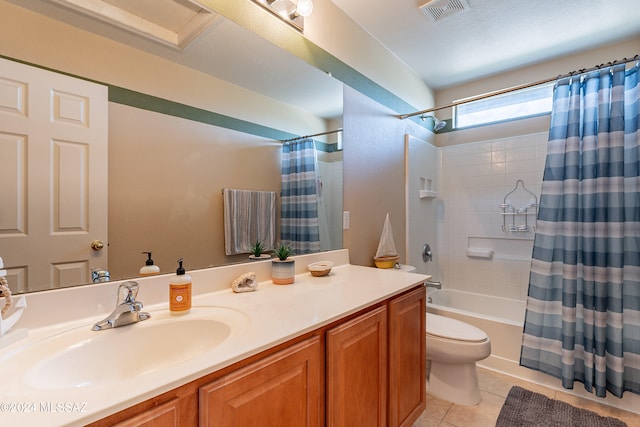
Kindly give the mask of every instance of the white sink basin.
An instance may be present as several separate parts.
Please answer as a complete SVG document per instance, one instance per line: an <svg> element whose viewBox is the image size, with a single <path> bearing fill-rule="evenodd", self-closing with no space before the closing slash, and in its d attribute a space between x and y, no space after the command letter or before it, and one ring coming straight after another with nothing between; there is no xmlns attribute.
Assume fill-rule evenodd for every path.
<svg viewBox="0 0 640 427"><path fill-rule="evenodd" d="M245 315L237 311L221 307L194 307L188 315L172 316L167 311L151 312L151 318L139 323L102 331L92 331L89 325L67 331L41 341L25 349L29 356L39 355L39 360L27 372L25 380L32 387L43 389L64 389L94 386L147 374L164 369L169 369L199 356L213 349L248 326L249 320Z"/></svg>

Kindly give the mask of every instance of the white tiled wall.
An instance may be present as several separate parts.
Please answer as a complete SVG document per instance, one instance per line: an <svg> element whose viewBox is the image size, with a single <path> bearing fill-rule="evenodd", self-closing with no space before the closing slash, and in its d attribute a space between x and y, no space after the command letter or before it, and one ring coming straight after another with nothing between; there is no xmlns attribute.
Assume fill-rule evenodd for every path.
<svg viewBox="0 0 640 427"><path fill-rule="evenodd" d="M504 232L500 205L519 179L539 198L546 153L547 132L485 141L440 148L440 190L438 216L438 242L440 279L444 287L518 299L526 299L533 237L533 232ZM469 258L466 253L468 245L476 247L496 246L493 259ZM516 207L526 204L530 197L519 188L509 198ZM529 220L535 222L533 214Z"/></svg>

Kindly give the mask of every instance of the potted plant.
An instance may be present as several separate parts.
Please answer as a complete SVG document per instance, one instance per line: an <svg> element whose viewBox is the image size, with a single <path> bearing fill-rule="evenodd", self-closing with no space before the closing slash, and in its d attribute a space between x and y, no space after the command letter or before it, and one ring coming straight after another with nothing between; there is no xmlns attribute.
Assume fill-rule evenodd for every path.
<svg viewBox="0 0 640 427"><path fill-rule="evenodd" d="M295 253L288 244L280 244L275 248L274 254L277 258L272 260L272 282L275 284L293 284L295 277L295 260L288 258Z"/></svg>
<svg viewBox="0 0 640 427"><path fill-rule="evenodd" d="M254 245L250 246L250 251L251 255L249 256L250 260L261 260L270 259L271 255L267 252L261 240L257 240Z"/></svg>

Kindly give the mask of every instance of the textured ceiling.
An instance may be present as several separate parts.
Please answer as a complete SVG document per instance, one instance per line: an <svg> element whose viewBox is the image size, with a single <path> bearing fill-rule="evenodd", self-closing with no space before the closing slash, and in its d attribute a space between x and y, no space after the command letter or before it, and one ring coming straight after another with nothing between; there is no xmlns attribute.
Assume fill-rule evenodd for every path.
<svg viewBox="0 0 640 427"><path fill-rule="evenodd" d="M640 34L640 0L467 0L470 9L434 23L418 8L428 0L375 0L375 8L370 0L331 0L342 10L418 74L432 88L439 89L595 47L635 35Z"/></svg>

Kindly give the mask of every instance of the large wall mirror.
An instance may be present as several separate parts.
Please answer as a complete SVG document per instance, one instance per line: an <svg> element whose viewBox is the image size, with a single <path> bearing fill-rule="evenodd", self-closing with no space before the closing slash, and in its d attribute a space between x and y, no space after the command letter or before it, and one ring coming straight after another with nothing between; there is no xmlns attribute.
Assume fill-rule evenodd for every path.
<svg viewBox="0 0 640 427"><path fill-rule="evenodd" d="M301 112L300 116L316 118L308 125L293 115L290 122L274 125L263 119L276 111L266 109L263 116L248 120L240 105L236 113L209 111L147 94L146 83L155 76L140 75L141 87L126 87L126 95L113 95L119 84L106 78L94 80L109 86L108 119L108 192L107 197L108 227L103 268L109 271L111 280L136 277L146 258L141 252L150 251L163 274L175 271L177 258L184 258L188 270L248 261L248 254L227 256L224 247L222 189L229 188L280 192L280 138L321 133L342 127L342 84L242 27L220 16L204 19L209 25L191 37L184 37L188 46L174 47L68 7L68 3L36 0L0 1L2 26L9 27L19 21L17 31L25 37L41 37L45 46L47 35L67 38L68 45L59 45L60 56L74 55L74 40L83 39L83 49L95 35L100 43L119 44L170 61L230 83L247 91L249 101L252 94ZM338 133L317 137L319 171L322 183L322 205L320 214L322 250L342 248L342 155ZM28 271L12 260L12 247L3 244L0 233L0 255L9 271L8 279L13 291L18 293L85 284L87 280L51 273L48 280L30 281ZM59 64L48 63L46 54L15 49L0 49L1 56L59 72ZM148 0L148 9L178 6L181 14L203 13L188 2L169 0ZM82 78L93 79L79 66L62 72ZM103 3L116 7L146 2L110 1ZM32 249L33 253L60 250L52 245ZM92 52L85 60L100 61L100 55ZM135 77L136 68L122 71ZM101 258L97 250L92 256ZM94 50L103 49L99 43Z"/></svg>

